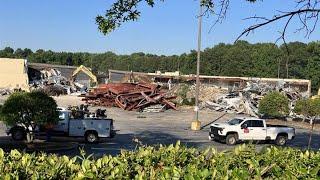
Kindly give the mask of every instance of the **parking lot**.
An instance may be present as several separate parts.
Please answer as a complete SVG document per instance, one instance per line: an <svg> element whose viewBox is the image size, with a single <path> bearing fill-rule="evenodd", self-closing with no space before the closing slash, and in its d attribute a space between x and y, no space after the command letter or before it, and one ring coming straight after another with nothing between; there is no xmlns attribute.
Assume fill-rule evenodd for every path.
<svg viewBox="0 0 320 180"><path fill-rule="evenodd" d="M106 153L114 154L120 151L120 149L134 149L136 145L131 139L136 138L146 145L167 144L177 143L175 142L179 140L185 145L203 149L212 146L216 148L220 151L234 148L223 143L209 141L208 138L209 126L199 131L190 131L190 124L194 117L192 110L169 111L161 113L145 113L127 112L116 108L112 108L108 110L109 116L115 119L115 126L117 130L119 130L116 137L104 143L86 146L88 151L100 154ZM296 138L288 143L288 146L299 148L306 148L308 143L308 136L309 138L308 130L304 129L296 129ZM203 125L204 125L224 114L222 113L205 111L200 113L200 119ZM312 145L312 149L320 149L320 132L315 132L313 136ZM216 122L223 122L237 115L227 114ZM259 143L256 147L261 148L270 144Z"/></svg>
<svg viewBox="0 0 320 180"><path fill-rule="evenodd" d="M108 154L114 155L119 153L121 149L132 150L136 149L137 143L132 140L137 138L143 145L171 144L175 143L179 140L183 144L191 147L195 147L200 149L204 149L210 146L214 147L220 151L233 148L233 146L229 146L223 143L209 141L208 136L209 126L199 131L190 131L190 125L194 118L194 111L190 108L182 108L178 111L169 110L169 111L158 113L142 113L130 111L130 112L122 110L118 108L107 108L107 116L115 120L114 124L118 134L112 139L103 140L97 144L85 144L82 138L77 139L71 138L53 138L53 141L57 141L62 143L66 141L74 141L78 143L80 147L83 147L89 154L93 153L97 156ZM296 138L288 143L288 146L299 148L306 148L308 143L308 129L296 129ZM224 114L223 112L207 111L201 111L199 118L203 125L207 124ZM64 97L56 99L60 106L66 106L66 104L71 104L75 105L81 103L78 98L72 96L73 100L67 99ZM316 131L313 135L312 144L313 149L320 149L320 133ZM1 141L11 141L11 138L6 136L4 132L5 127L1 124L0 129ZM223 122L235 116L235 114L227 114L216 122ZM72 150L70 151L58 152L58 153L70 155L77 155L79 150ZM259 149L270 144L260 143L256 145Z"/></svg>

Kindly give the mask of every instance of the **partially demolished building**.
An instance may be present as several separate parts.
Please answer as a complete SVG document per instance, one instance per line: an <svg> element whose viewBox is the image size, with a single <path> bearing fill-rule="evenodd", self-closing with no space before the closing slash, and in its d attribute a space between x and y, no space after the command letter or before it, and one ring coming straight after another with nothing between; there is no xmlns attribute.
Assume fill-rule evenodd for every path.
<svg viewBox="0 0 320 180"><path fill-rule="evenodd" d="M126 71L109 70L109 77L106 85L103 81L92 93L94 94L87 93L84 99L88 104L110 106L117 106L127 110L141 110L151 107L161 109L176 109L175 103L182 104L180 99L191 99L195 97L195 86L196 76L192 74L188 75L181 75L179 71L162 73L158 71L154 73L146 73ZM201 83L200 90L200 108L213 109L211 110L235 113L244 113L254 116L258 115L258 103L267 92L274 91L279 91L286 95L290 100L292 108L298 99L311 97L311 80L295 79L261 78L247 77L206 76L201 74L200 79ZM90 76L80 73L75 80L73 73L78 70L76 66L69 66L35 63L27 63L27 61L22 59L10 59L0 58L0 95L10 94L15 89L28 91L34 89L40 89L52 95L69 94L73 93L78 94L84 94L83 87L90 84ZM183 97L179 95L181 90L188 87ZM175 100L174 103L169 100Z"/></svg>
<svg viewBox="0 0 320 180"><path fill-rule="evenodd" d="M217 76L210 76L200 75L200 80L202 85L210 87L216 87L228 91L234 91L243 89L247 87L247 83L254 82L258 82L263 84L267 84L271 86L279 86L284 85L293 89L297 90L305 96L310 97L311 95L311 81L303 79L289 79L267 78L245 77L239 77ZM175 84L184 83L188 83L192 84L196 79L196 75L191 74L189 75L181 75L177 72L171 73L166 72L164 73L159 72L153 73L148 73L125 71L113 70L109 70L109 78L110 82L117 82L141 80L157 82L158 83L170 83Z"/></svg>
<svg viewBox="0 0 320 180"><path fill-rule="evenodd" d="M78 94L85 93L91 86L91 81L92 77L90 75L94 76L88 68L87 69L91 74L89 75L81 71L81 68L86 67L82 65L79 67L75 66L57 65L52 64L34 63L28 63L28 72L30 83L30 88L41 89L51 95L70 94Z"/></svg>
<svg viewBox="0 0 320 180"><path fill-rule="evenodd" d="M27 70L27 61L23 59L18 59L0 58L0 89L2 89L2 91L10 91L14 89L19 89L27 91L29 90L29 85Z"/></svg>
<svg viewBox="0 0 320 180"><path fill-rule="evenodd" d="M47 76L54 75L58 75L67 79L71 79L70 78L75 70L79 67L75 66L59 65L50 64L38 63L28 63L28 68L30 81L31 81L33 77L35 80L39 80L41 78L40 76L41 72ZM83 73L79 73L76 80L80 83L83 84L89 84L90 80L90 78L84 74Z"/></svg>
<svg viewBox="0 0 320 180"><path fill-rule="evenodd" d="M51 95L56 95L76 93L85 93L90 86L91 78L86 74L78 71L80 67L72 66L58 65L39 63L28 63L26 59L22 59L0 58L0 95L6 95L10 94L14 91L21 90L25 91L29 91L35 89L41 90ZM73 72L77 71L77 72L76 76Z"/></svg>
<svg viewBox="0 0 320 180"><path fill-rule="evenodd" d="M307 98L311 96L311 81L302 79L288 79L266 78L242 77L210 76L201 75L200 78L201 83L200 90L200 108L204 108L231 113L241 113L248 114L252 116L258 116L258 104L265 94L271 91L279 91L286 95L290 101L291 110L293 110L296 100L303 98ZM182 85L188 87L188 91L184 98L195 98L195 85L196 75L181 75L177 72L167 73L155 72L157 73L147 73L109 70L109 81L112 82L151 82L167 86L174 95L178 95ZM294 111L291 111L291 115L293 115Z"/></svg>

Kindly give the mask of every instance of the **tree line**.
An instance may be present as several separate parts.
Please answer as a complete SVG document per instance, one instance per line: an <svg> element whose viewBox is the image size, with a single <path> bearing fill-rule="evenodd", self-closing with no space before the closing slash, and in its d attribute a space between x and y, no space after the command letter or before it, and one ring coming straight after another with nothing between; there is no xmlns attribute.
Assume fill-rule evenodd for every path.
<svg viewBox="0 0 320 180"><path fill-rule="evenodd" d="M297 42L292 42L285 45L277 45L273 43L257 43L253 44L245 41L239 41L232 44L221 43L211 48L207 48L203 50L201 60L201 74L208 75L233 76L265 77L274 78L287 78L312 79L312 89L314 92L319 88L320 74L320 41L307 43ZM26 58L29 62L57 64L78 66L82 64L92 68L95 73L100 72L106 73L108 69L125 70L143 72L168 71L179 71L184 74L196 74L196 51L192 50L188 53L167 56L161 55L148 54L140 52L129 55L118 55L112 52L100 53L94 53L78 52L74 53L68 52L54 52L50 50L44 50L40 49L34 52L29 49L14 49L7 47L0 51L0 57L19 58Z"/></svg>

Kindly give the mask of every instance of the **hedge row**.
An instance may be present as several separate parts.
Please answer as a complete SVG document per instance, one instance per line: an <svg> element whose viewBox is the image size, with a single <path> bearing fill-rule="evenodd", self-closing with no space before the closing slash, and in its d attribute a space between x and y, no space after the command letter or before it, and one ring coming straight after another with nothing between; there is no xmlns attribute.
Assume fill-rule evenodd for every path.
<svg viewBox="0 0 320 180"><path fill-rule="evenodd" d="M102 179L259 179L263 178L276 179L299 179L314 178L316 179L320 177L320 152L304 151L288 148L269 147L257 153L253 146L242 145L231 151L222 152L218 152L213 148L203 151L184 147L177 143L176 145L153 147L142 147L133 152L123 151L119 156L107 156L97 159L83 156L71 158L64 156L60 156L49 154L26 154L13 149L9 154L0 149L0 179Z"/></svg>

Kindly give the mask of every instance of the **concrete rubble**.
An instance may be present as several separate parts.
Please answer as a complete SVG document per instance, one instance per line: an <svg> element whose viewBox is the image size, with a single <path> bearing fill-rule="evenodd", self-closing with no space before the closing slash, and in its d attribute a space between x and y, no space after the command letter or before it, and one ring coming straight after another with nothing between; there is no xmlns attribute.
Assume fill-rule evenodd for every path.
<svg viewBox="0 0 320 180"><path fill-rule="evenodd" d="M40 72L34 73L29 77L29 81L30 89L33 90L39 90L43 91L52 96L56 96L69 94L78 93L86 93L86 88L81 84L74 82L73 82L69 79L61 75L61 72L58 70L53 68L50 68L42 70Z"/></svg>
<svg viewBox="0 0 320 180"><path fill-rule="evenodd" d="M2 96L9 95L13 93L13 90L12 90L8 88L1 88L0 91L0 96Z"/></svg>
<svg viewBox="0 0 320 180"><path fill-rule="evenodd" d="M97 84L97 80L96 76L92 73L90 69L82 65L78 67L74 66L69 66L49 64L35 63L29 63L26 59L22 59L0 58L0 96L9 95L16 91L27 91L38 90L43 91L53 96L67 94L73 94L77 95L86 93L88 88L95 85L91 84L91 79Z"/></svg>
<svg viewBox="0 0 320 180"><path fill-rule="evenodd" d="M285 83L280 81L274 85L257 81L253 81L251 82L247 82L245 87L242 89L225 93L220 92L216 94L215 98L208 100L202 102L200 106L202 109L205 108L213 110L218 111L229 113L248 114L248 115L257 117L261 114L258 113L258 105L260 100L269 92L274 91L278 91L284 94L289 98L290 102L290 110L291 108L290 116L294 115L293 111L294 105L296 101L302 98L305 98L309 95L301 93L296 89L290 87Z"/></svg>
<svg viewBox="0 0 320 180"><path fill-rule="evenodd" d="M147 83L109 83L107 84L103 84L96 88L92 91L86 94L83 99L86 103L95 106L101 106L110 107L114 106L130 111L134 110L139 111L158 112L163 111L167 109L177 109L176 105L172 101L176 96L168 96L165 90L161 89L159 85Z"/></svg>

